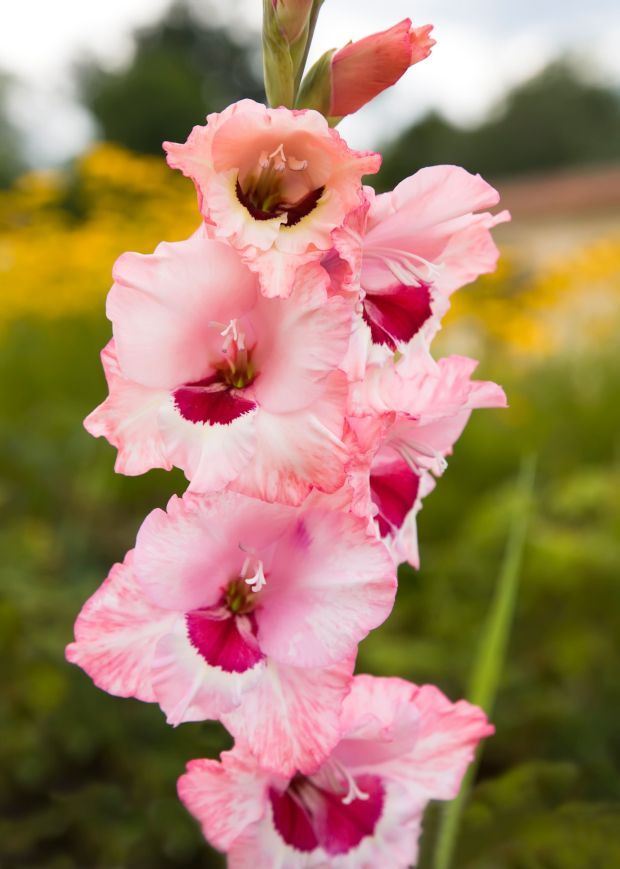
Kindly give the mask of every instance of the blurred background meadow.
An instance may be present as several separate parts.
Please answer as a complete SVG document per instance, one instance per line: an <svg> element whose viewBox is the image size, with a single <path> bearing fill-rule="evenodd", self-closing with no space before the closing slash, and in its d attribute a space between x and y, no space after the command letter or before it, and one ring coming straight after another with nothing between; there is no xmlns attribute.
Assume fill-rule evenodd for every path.
<svg viewBox="0 0 620 869"><path fill-rule="evenodd" d="M360 647L359 670L436 683L454 699L465 694L481 628L494 590L510 525L521 456L537 454L538 469L511 642L494 713L497 735L489 741L460 833L455 864L460 869L592 869L620 866L620 687L617 646L620 626L620 70L605 61L605 44L620 22L602 0L588 7L593 34L574 15L578 44L569 40L571 4L554 4L555 19L528 2L519 7L537 37L502 50L505 31L489 26L484 2L469 4L469 25L481 40L457 51L458 26L441 49L442 27L432 59L409 73L407 86L342 127L353 146L380 146L386 158L376 187L386 189L422 165L455 162L496 182L514 221L496 232L503 253L498 272L458 292L434 351L464 353L480 357L480 376L505 385L511 409L477 412L457 447L448 469L420 515L422 570L402 569L396 608L388 622ZM63 660L76 612L133 541L143 515L186 485L180 475L155 471L135 480L113 474L113 448L86 435L80 421L106 394L98 353L111 332L103 309L113 261L125 249L150 252L159 241L186 238L198 223L193 187L164 164L161 140L183 140L193 124L241 96L262 97L255 10L250 3L170 5L159 2L135 22L127 16L124 51L108 57L95 49L70 52L65 84L54 93L22 74L14 42L4 38L0 78L0 439L0 658L0 866L54 869L189 869L221 865L175 797L175 780L189 758L213 755L229 743L219 725L186 724L172 731L157 708L108 696ZM472 87L484 71L485 45L498 73L486 92L461 112L430 89L436 55L442 89L463 76ZM388 26L408 11L398 0L385 0L379 21L361 2L351 36ZM449 19L457 4L427 3L415 21ZM336 42L345 16L330 18L326 0L322 49ZM431 812L424 839L424 865L435 826ZM541 40L555 20L561 40Z"/></svg>

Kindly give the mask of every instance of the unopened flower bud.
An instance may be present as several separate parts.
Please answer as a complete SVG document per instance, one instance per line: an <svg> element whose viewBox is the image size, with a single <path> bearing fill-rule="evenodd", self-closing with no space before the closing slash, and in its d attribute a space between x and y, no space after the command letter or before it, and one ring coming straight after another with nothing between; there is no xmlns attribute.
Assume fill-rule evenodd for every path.
<svg viewBox="0 0 620 869"><path fill-rule="evenodd" d="M410 19L406 19L387 30L374 34L356 42L351 42L341 49L328 51L320 58L304 79L298 101L300 107L316 109L334 121L355 112L384 90L397 82L410 66L428 57L435 42L430 36L432 24L413 29Z"/></svg>
<svg viewBox="0 0 620 869"><path fill-rule="evenodd" d="M282 105L292 107L307 55L308 44L323 0L263 0L263 58L265 85L269 103L273 106Z"/></svg>
<svg viewBox="0 0 620 869"><path fill-rule="evenodd" d="M277 22L281 32L290 45L297 41L307 27L310 14L313 4L313 0L271 0L272 12Z"/></svg>

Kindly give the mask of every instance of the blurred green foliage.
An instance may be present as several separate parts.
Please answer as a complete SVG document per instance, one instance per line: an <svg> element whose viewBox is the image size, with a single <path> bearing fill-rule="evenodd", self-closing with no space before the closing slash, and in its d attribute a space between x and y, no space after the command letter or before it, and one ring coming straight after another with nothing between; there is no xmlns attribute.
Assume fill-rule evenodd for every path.
<svg viewBox="0 0 620 869"><path fill-rule="evenodd" d="M390 188L417 169L429 165L446 163L457 164L491 178L512 176L535 170L542 171L565 167L618 161L620 157L620 95L616 90L584 79L582 68L568 60L559 60L511 91L486 121L470 128L459 127L434 112L419 120L386 145L378 185L383 189Z"/></svg>
<svg viewBox="0 0 620 869"><path fill-rule="evenodd" d="M478 411L458 446L447 472L420 515L422 571L403 570L396 608L388 622L361 646L359 669L437 683L453 698L462 695L504 547L519 459L524 450L539 452L539 477L513 638L494 719L498 733L486 746L480 781L466 814L456 865L461 869L571 869L617 865L620 848L620 743L617 726L620 692L615 665L620 624L620 470L618 464L618 356L609 351L522 368L492 355L480 374L504 382L511 399L510 411ZM81 419L105 393L97 352L109 333L101 311L100 316L15 322L0 343L0 377L6 388L2 399L0 621L3 684L0 696L0 866L35 869L96 869L218 866L218 858L206 849L195 825L175 799L175 780L188 758L213 755L229 743L220 726L191 724L172 731L157 708L104 695L62 658L78 608L130 545L145 513L185 486L179 475L156 472L132 480L113 474L113 451L105 442L93 440L81 429Z"/></svg>
<svg viewBox="0 0 620 869"><path fill-rule="evenodd" d="M101 138L139 152L160 154L163 140L184 141L194 125L203 122L207 113L221 110L229 104L244 97L264 100L260 59L251 55L248 45L234 40L225 28L215 26L196 16L185 3L176 3L161 21L134 34L134 53L125 66L118 70L108 70L93 62L81 66L78 71L83 100L97 121ZM241 27L236 37L247 35Z"/></svg>

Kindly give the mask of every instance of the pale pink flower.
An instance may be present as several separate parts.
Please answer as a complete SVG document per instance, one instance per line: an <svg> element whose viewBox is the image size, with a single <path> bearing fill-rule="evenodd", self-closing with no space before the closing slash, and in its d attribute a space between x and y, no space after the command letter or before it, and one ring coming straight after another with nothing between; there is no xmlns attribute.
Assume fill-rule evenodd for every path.
<svg viewBox="0 0 620 869"><path fill-rule="evenodd" d="M506 398L502 388L491 382L471 380L477 361L454 355L434 362L424 349L414 342L402 358L369 365L363 380L351 385L347 440L350 453L344 492L349 492L349 508L360 516L371 515L380 536L386 540L397 562L407 561L415 567L419 566L416 517L422 505L422 499L435 487L434 477L441 475L446 468L446 459L463 430L474 408L506 407ZM348 506L341 491L334 496L342 508Z"/></svg>
<svg viewBox="0 0 620 869"><path fill-rule="evenodd" d="M207 841L227 854L230 869L306 869L329 866L338 869L405 869L416 862L423 811L431 799L454 799L480 740L494 732L482 710L464 701L452 703L434 686L417 686L396 678L378 678L357 675L342 710L340 740L323 764L305 774L277 776L261 770L241 745L221 755L221 761L191 760L177 787L181 800L200 823Z"/></svg>
<svg viewBox="0 0 620 869"><path fill-rule="evenodd" d="M428 57L435 42L430 36L432 25L413 28L410 19L405 19L389 29L348 44L333 54L329 66L330 99L327 114L331 117L342 117L356 112L380 93L397 82L410 67Z"/></svg>
<svg viewBox="0 0 620 869"><path fill-rule="evenodd" d="M204 229L185 242L161 244L153 255L123 254L114 268L115 283L108 297L107 310L115 336L102 355L111 396L85 420L86 428L95 436L103 435L119 449L116 470L129 474L141 473L151 467L181 467L190 481L190 490L206 492L229 487L269 501L300 503L312 488L333 492L344 480L345 451L341 441L346 400L346 377L338 368L349 342L352 306L345 298L327 298L328 276L316 262L300 269L290 298L268 300L258 290L258 281L232 247L208 238Z"/></svg>
<svg viewBox="0 0 620 869"><path fill-rule="evenodd" d="M330 234L362 200L361 177L378 170L381 158L375 153L353 151L318 112L306 110L271 109L250 100L242 100L219 113L208 115L206 126L195 126L185 144L165 143L169 164L191 178L196 186L202 213L218 238L224 239L241 251L251 268L258 272L263 293L268 296L286 296L290 293L294 272L305 262L318 258L331 247Z"/></svg>
<svg viewBox="0 0 620 869"><path fill-rule="evenodd" d="M217 496L173 496L166 511L156 509L144 520L134 549L122 565L116 565L102 586L85 605L75 626L75 642L67 648L67 658L82 667L99 687L113 694L158 702L171 724L217 718L267 767L286 774L315 767L332 747L338 736L338 712L349 685L358 643L390 614L397 584L393 563L384 545L368 533L366 521L349 514L271 504L227 492Z"/></svg>
<svg viewBox="0 0 620 869"><path fill-rule="evenodd" d="M423 169L399 184L392 192L373 197L371 188L364 190L371 203L362 239L363 253L360 278L363 297L364 318L370 328L373 341L395 350L424 330L429 338L436 332L441 317L447 308L449 296L457 289L496 268L498 251L489 231L492 227L511 218L506 210L496 215L482 210L493 207L499 200L499 193L479 176L455 166L436 166Z"/></svg>

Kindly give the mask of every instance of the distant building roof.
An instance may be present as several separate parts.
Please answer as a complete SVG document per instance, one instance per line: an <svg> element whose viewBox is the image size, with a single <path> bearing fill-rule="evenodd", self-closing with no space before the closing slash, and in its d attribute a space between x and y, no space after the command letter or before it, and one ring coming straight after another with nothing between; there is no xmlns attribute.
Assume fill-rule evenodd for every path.
<svg viewBox="0 0 620 869"><path fill-rule="evenodd" d="M498 183L502 206L509 209L515 219L525 218L573 216L618 209L620 218L620 165L592 167L559 171L547 174L531 175Z"/></svg>

